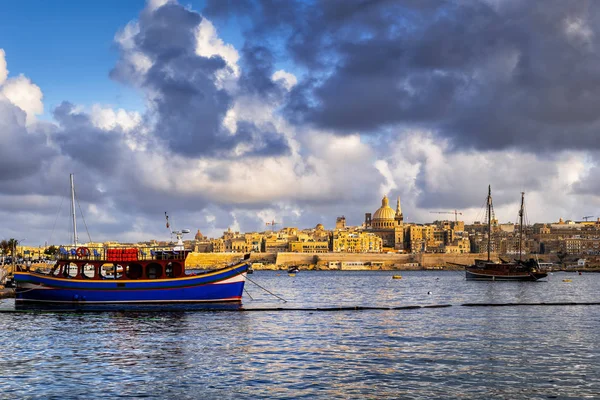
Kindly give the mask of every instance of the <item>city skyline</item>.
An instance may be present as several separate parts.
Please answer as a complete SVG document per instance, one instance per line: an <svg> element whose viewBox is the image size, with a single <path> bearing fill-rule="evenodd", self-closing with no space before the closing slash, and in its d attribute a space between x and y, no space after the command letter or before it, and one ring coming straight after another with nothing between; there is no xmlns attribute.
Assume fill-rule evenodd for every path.
<svg viewBox="0 0 600 400"><path fill-rule="evenodd" d="M94 4L70 1L54 4L29 1L2 4L5 20L0 26L0 238L26 238L29 245L68 239L68 175L74 173L79 202L92 240L131 242L167 237L163 214L168 211L175 228L199 229L213 238L229 228L242 232L262 231L270 220L307 229L321 223L331 230L338 215L345 215L349 225L360 225L366 213L376 211L383 195L401 198L405 222L423 223L455 218L430 213L459 211L464 222L480 221L489 183L499 222L516 222L521 192L526 192L528 221L544 223L600 217L600 198L596 176L598 160L598 116L594 107L600 99L599 51L596 43L600 5L570 1L539 3L491 1L457 2L323 2L199 1L185 2L153 0Z"/></svg>

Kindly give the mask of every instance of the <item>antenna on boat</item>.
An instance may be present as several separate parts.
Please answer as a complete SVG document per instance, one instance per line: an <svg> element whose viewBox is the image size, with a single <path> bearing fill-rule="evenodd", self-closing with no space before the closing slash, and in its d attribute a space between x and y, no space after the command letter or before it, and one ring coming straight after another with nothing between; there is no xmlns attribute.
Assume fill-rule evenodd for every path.
<svg viewBox="0 0 600 400"><path fill-rule="evenodd" d="M74 185L74 176L71 172L70 176L71 198L71 209L72 213L73 231L74 246L77 247L78 245L77 229L76 220L75 196Z"/></svg>
<svg viewBox="0 0 600 400"><path fill-rule="evenodd" d="M487 255L487 259L488 263L491 259L490 257L491 245L491 230L492 208L492 207L491 185L488 185L487 209L488 223L488 238Z"/></svg>
<svg viewBox="0 0 600 400"><path fill-rule="evenodd" d="M177 239L177 242L174 248L174 250L184 250L184 244L182 239L184 234L186 234L190 233L190 229L183 229L179 231L174 231L170 229L169 217L168 216L167 212L165 212L166 224L167 229L169 229L171 236L175 235Z"/></svg>
<svg viewBox="0 0 600 400"><path fill-rule="evenodd" d="M519 261L522 261L522 250L523 230L523 226L524 206L524 192L521 192L521 206L519 212L520 225L519 228L519 243L518 247L519 255Z"/></svg>

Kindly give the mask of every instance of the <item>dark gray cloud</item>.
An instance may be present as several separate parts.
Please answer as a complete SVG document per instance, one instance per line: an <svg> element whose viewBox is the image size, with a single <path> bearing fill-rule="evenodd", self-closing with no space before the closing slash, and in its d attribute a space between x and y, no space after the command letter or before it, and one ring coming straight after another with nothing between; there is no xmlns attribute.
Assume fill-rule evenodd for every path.
<svg viewBox="0 0 600 400"><path fill-rule="evenodd" d="M306 76L293 91L284 111L293 121L309 123L343 133L375 133L391 126L422 126L435 129L443 136L453 138L457 146L490 149L524 146L530 149L597 148L600 123L596 107L600 100L600 54L597 42L597 28L600 24L600 8L594 2L572 1L545 1L542 7L532 7L528 1L487 2L437 1L250 1L238 2L207 1L206 15L218 18L241 14L252 19L247 29L247 39L256 42L278 34L288 54L306 72Z"/></svg>
<svg viewBox="0 0 600 400"><path fill-rule="evenodd" d="M58 145L64 155L68 156L74 163L73 167L87 171L94 171L102 175L115 175L122 168L121 161L124 157L122 152L126 151L121 133L114 131L106 131L95 127L92 123L88 114L75 111L73 105L67 102L63 102L54 111L54 117L59 124L61 128L53 137L54 142Z"/></svg>
<svg viewBox="0 0 600 400"><path fill-rule="evenodd" d="M135 82L148 92L151 106L146 118L153 126L153 134L172 151L189 157L200 156L230 157L232 150L241 144L245 145L245 156L265 154L284 154L289 150L285 140L275 138L272 132L259 133L256 128L251 136L244 128L231 135L222 125L226 113L233 105L232 94L219 87L214 75L225 70L233 72L220 56L203 57L196 54L196 33L202 18L199 14L175 3L168 3L153 11L146 10L140 14L139 30L133 37L134 48L121 47L122 57L111 74L114 78L127 83ZM279 87L272 83L267 73L272 70L272 61L268 48L252 47L245 50L249 60L247 71L240 81L241 92L265 94L275 91ZM129 58L132 53L142 54L153 64L140 81L139 73Z"/></svg>
<svg viewBox="0 0 600 400"><path fill-rule="evenodd" d="M19 108L5 100L0 99L0 183L4 188L3 192L7 191L23 179L40 171L45 161L55 155L56 151L47 146L47 136L43 133L33 129L29 130L25 127L25 112ZM32 191L22 188L27 193Z"/></svg>

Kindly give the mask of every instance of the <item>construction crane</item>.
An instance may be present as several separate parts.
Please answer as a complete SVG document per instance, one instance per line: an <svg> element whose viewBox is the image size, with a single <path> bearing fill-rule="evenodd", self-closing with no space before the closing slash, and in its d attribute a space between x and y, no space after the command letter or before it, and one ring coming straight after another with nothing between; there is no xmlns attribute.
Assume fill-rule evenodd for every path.
<svg viewBox="0 0 600 400"><path fill-rule="evenodd" d="M585 216L581 218L583 219L587 222L589 218L593 218L595 216Z"/></svg>
<svg viewBox="0 0 600 400"><path fill-rule="evenodd" d="M278 225L279 223L274 221L273 219L271 222L266 222L266 226L271 226L274 231L275 225Z"/></svg>
<svg viewBox="0 0 600 400"><path fill-rule="evenodd" d="M448 211L450 212L442 211L433 211L429 213L444 214L454 214L455 216L455 224L458 220L457 216L464 214L461 212L459 212L456 210L452 211Z"/></svg>

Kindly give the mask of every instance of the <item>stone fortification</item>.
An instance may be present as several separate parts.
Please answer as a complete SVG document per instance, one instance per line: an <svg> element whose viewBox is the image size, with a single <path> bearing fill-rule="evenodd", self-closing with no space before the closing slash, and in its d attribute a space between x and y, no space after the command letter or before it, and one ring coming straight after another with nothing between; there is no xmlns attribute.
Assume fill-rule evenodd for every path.
<svg viewBox="0 0 600 400"><path fill-rule="evenodd" d="M220 268L237 261L244 257L244 253L201 253L191 252L186 259L186 269L203 268ZM276 254L272 253L251 253L250 261L253 263L274 264L275 260Z"/></svg>
<svg viewBox="0 0 600 400"><path fill-rule="evenodd" d="M487 259L487 253L479 254L474 253L462 254L447 254L427 253L423 254L373 253L300 253L280 252L278 253L251 253L250 261L255 264L254 269L286 269L290 266L297 266L301 269L329 269L330 262L350 262L365 263L364 267L356 267L352 269L386 269L390 270L429 269L451 269L458 270L462 269L461 265L472 265L475 259ZM190 253L186 261L186 268L219 268L243 258L244 253ZM492 255L493 260L498 261L497 255Z"/></svg>
<svg viewBox="0 0 600 400"><path fill-rule="evenodd" d="M419 255L420 265L424 268L434 268L455 269L462 269L461 265L456 265L454 264L468 265L472 265L475 259L487 259L487 253L478 253L456 254L448 254L426 253ZM498 256L492 254L491 258L494 261L498 261Z"/></svg>
<svg viewBox="0 0 600 400"><path fill-rule="evenodd" d="M407 254L367 253L290 253L280 252L277 256L276 265L280 268L286 268L292 265L298 266L302 269L329 269L329 264L337 262L342 263L356 262L366 264L362 267L355 266L351 269L398 269L407 268L406 264L417 264L418 262L413 255ZM377 262L376 266L370 265Z"/></svg>

